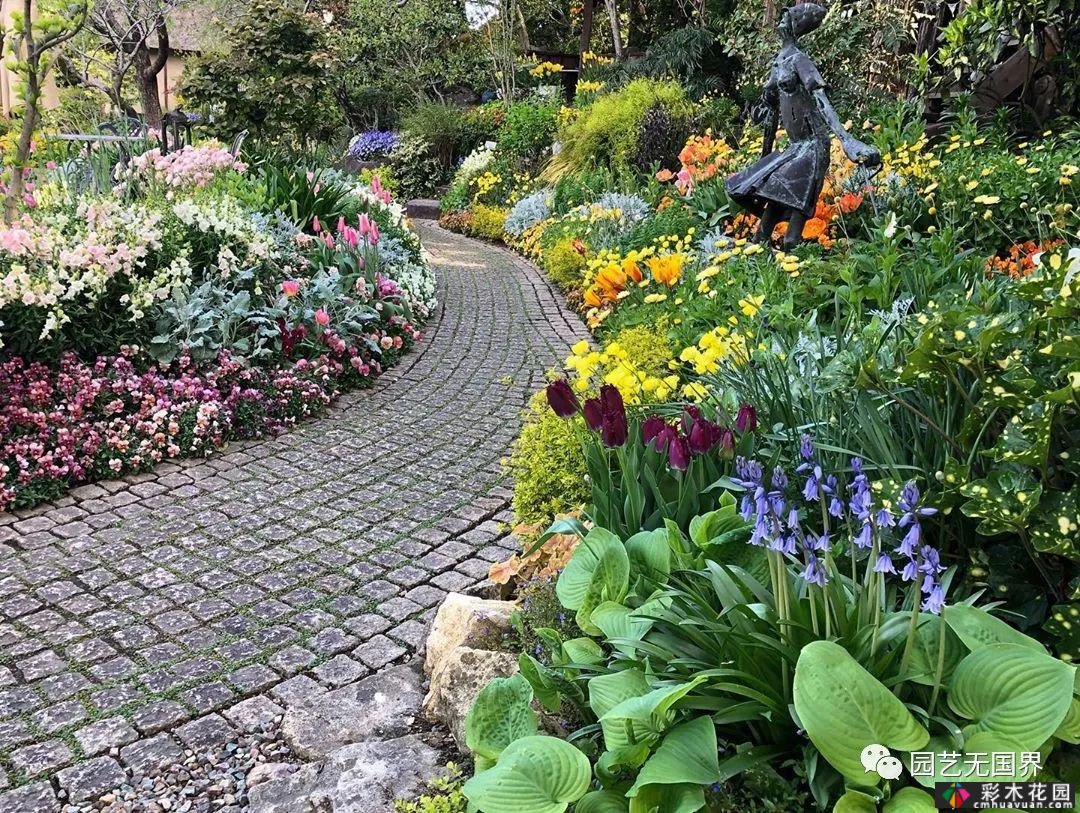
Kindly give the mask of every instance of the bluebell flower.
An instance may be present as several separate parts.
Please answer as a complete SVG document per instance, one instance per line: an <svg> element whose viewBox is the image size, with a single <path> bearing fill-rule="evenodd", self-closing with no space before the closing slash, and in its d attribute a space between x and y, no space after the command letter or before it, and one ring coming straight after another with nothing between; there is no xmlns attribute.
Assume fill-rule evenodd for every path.
<svg viewBox="0 0 1080 813"><path fill-rule="evenodd" d="M804 433L801 437L800 444L800 454L804 460L810 461L813 457L814 447L812 437L808 434Z"/></svg>
<svg viewBox="0 0 1080 813"><path fill-rule="evenodd" d="M804 498L808 501L815 502L819 500L819 483L814 473L811 473L807 480L802 493ZM815 470L820 472L820 469Z"/></svg>
<svg viewBox="0 0 1080 813"><path fill-rule="evenodd" d="M813 550L821 552L828 551L830 542L828 534L822 534L818 536L811 535L808 539L808 545Z"/></svg>
<svg viewBox="0 0 1080 813"><path fill-rule="evenodd" d="M823 587L828 583L828 578L825 570L821 565L818 558L810 554L804 575L804 577L807 583L814 584Z"/></svg>
<svg viewBox="0 0 1080 813"><path fill-rule="evenodd" d="M921 526L917 523L910 528L900 544L898 551L908 557L914 557L916 548L920 541L921 535Z"/></svg>
<svg viewBox="0 0 1080 813"><path fill-rule="evenodd" d="M853 515L859 519L865 521L869 519L873 505L873 498L869 488L859 488L853 494L849 502L849 507Z"/></svg>
<svg viewBox="0 0 1080 813"><path fill-rule="evenodd" d="M901 576L904 582L909 582L914 580L919 576L918 563L912 558L905 566Z"/></svg>
<svg viewBox="0 0 1080 813"><path fill-rule="evenodd" d="M940 614L945 604L945 596L943 587L938 582L923 602L921 608L922 610L936 615Z"/></svg>
<svg viewBox="0 0 1080 813"><path fill-rule="evenodd" d="M897 572L894 564L890 556L887 553L883 552L879 554L874 566L873 571L877 573L883 573L896 574Z"/></svg>
<svg viewBox="0 0 1080 813"><path fill-rule="evenodd" d="M799 525L799 516L797 507L793 506L789 510L786 522L787 526L791 529L797 529Z"/></svg>
<svg viewBox="0 0 1080 813"><path fill-rule="evenodd" d="M921 572L935 576L943 570L940 564L940 554L936 549L928 545L924 545L921 550L920 557L922 560L920 567Z"/></svg>
<svg viewBox="0 0 1080 813"><path fill-rule="evenodd" d="M861 549L865 549L872 546L872 526L869 522L865 522L861 527L853 542L855 546Z"/></svg>
<svg viewBox="0 0 1080 813"><path fill-rule="evenodd" d="M893 527L897 524L891 511L887 507L883 507L877 511L875 518L875 524L880 528Z"/></svg>
<svg viewBox="0 0 1080 813"><path fill-rule="evenodd" d="M773 488L779 491L786 489L789 483L789 480L786 474L781 467L778 466L773 469L772 476L772 482Z"/></svg>

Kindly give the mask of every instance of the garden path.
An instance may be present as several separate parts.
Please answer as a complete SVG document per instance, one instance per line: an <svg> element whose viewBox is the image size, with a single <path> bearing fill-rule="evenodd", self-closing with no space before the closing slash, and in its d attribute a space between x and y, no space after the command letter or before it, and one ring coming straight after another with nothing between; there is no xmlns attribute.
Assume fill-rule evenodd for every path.
<svg viewBox="0 0 1080 813"><path fill-rule="evenodd" d="M371 389L342 397L327 416L274 439L235 445L211 458L162 465L153 473L81 487L56 503L0 517L0 809L7 813L56 810L58 789L72 801L114 787L150 763L236 734L246 719L361 678L416 651L428 620L447 591L464 589L485 577L489 562L506 558L515 547L506 530L510 490L499 465L519 427L520 408L585 331L533 267L507 251L453 235L430 223L418 228L440 276L440 310L426 328L423 343Z"/></svg>

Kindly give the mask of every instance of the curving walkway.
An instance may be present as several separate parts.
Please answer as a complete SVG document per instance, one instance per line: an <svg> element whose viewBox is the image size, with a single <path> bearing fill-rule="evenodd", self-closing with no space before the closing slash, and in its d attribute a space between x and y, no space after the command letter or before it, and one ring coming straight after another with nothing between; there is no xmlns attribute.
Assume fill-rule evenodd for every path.
<svg viewBox="0 0 1080 813"><path fill-rule="evenodd" d="M441 305L418 350L369 390L342 397L327 416L273 440L243 444L211 458L164 465L151 474L85 486L55 504L0 517L0 810L9 813L58 810L57 794L73 803L114 787L153 762L237 733L247 719L358 679L416 651L431 615L446 592L465 588L485 577L489 562L506 558L515 544L507 535L509 489L499 465L518 429L520 407L586 331L530 265L512 254L421 223L418 227L440 275Z"/></svg>

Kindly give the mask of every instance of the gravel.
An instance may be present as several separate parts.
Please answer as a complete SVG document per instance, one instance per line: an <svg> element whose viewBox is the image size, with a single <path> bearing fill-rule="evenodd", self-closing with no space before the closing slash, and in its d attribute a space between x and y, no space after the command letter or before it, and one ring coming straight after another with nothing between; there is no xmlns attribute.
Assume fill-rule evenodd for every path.
<svg viewBox="0 0 1080 813"><path fill-rule="evenodd" d="M255 771L256 782L262 777L283 775L301 767L281 737L279 716L251 733L239 735L219 748L207 752L184 751L182 759L145 772L127 770L127 782L95 800L76 804L67 803L61 790L62 813L246 813L248 809L249 774L260 765L266 766Z"/></svg>

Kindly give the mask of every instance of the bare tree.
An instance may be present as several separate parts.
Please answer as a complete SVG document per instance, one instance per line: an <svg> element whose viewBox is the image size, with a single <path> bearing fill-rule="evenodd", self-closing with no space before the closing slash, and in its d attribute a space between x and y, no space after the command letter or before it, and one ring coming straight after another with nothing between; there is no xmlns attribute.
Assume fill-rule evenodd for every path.
<svg viewBox="0 0 1080 813"><path fill-rule="evenodd" d="M95 0L86 26L98 39L102 49L110 57L107 66L111 79L108 92L115 105L122 110L127 107L122 97L123 84L129 75L133 76L138 92L142 112L150 127L159 128L162 118L162 110L158 88L158 76L166 64L170 53L168 18L175 10L195 0Z"/></svg>

